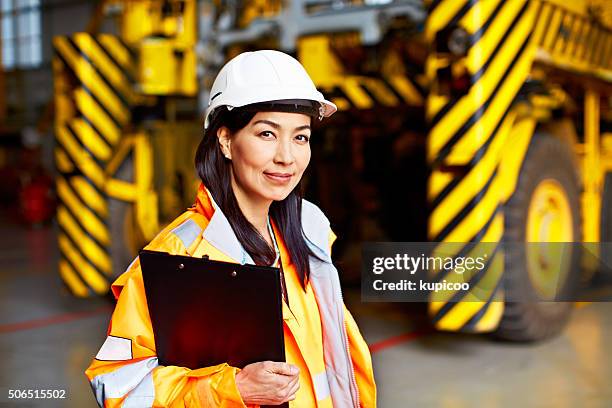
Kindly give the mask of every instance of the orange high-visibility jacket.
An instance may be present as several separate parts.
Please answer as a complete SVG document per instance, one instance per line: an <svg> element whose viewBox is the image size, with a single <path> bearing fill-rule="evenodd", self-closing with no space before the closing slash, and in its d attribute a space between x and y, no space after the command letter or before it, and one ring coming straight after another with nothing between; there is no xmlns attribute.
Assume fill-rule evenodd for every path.
<svg viewBox="0 0 612 408"><path fill-rule="evenodd" d="M343 303L338 274L331 261L331 246L335 238L327 219L318 207L306 200L302 200L302 224L305 238L309 246L323 261L310 260L311 275L305 292L300 285L296 270L290 260L282 237L273 223L273 231L278 243L286 280L290 307L283 303L285 343L287 362L300 367L300 388L290 406L295 407L317 407L354 408L376 407L376 391L370 352L353 318ZM117 302L108 330L107 338L85 373L90 382L99 406L111 407L246 407L236 387L235 376L240 369L224 364L192 370L184 367L158 365L151 323L148 311L139 261L137 257L124 273L111 286ZM168 253L200 257L207 255L214 260L241 263L254 263L237 239L228 221L204 185L200 185L195 205L177 218L153 239L146 249L163 251Z"/></svg>

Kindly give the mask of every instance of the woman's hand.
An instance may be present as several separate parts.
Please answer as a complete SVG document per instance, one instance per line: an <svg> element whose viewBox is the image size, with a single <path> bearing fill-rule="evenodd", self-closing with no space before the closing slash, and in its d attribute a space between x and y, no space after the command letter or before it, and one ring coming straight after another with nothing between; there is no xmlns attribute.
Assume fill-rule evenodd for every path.
<svg viewBox="0 0 612 408"><path fill-rule="evenodd" d="M247 365L240 372L236 374L236 384L239 392L245 404L270 405L278 405L284 402L294 400L296 392L299 388L299 368L288 363L280 362L265 361Z"/></svg>

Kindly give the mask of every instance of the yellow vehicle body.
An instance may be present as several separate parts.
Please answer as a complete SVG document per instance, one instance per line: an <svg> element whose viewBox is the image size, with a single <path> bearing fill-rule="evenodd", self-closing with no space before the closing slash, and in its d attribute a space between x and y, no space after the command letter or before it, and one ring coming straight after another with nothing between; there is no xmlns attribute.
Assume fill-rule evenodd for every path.
<svg viewBox="0 0 612 408"><path fill-rule="evenodd" d="M612 86L612 41L610 9L606 1L510 0L432 0L422 5L426 13L422 30L406 30L415 46L406 51L401 44L404 19L391 19L379 45L365 44L360 32L312 32L298 37L291 52L301 61L318 87L344 112L364 112L402 107L422 112L428 128L423 135L428 170L426 239L436 242L501 242L507 233L505 211L515 195L525 161L537 135L545 133L571 148L580 186L579 229L572 227L564 187L549 181L536 189L526 227L527 240L600 242L602 238L602 204L606 172L612 171L612 134L602 134L600 124L611 120L609 102ZM132 204L129 228L137 230L141 241L150 239L168 217L190 199L196 180L189 161L177 159L193 152L200 135L198 117L186 122L177 119L176 99L193 98L208 82L196 79L196 1L141 1L110 1L121 8L120 36L80 34L55 39L57 164L61 175L58 179L61 262L59 271L70 290L77 296L107 293L113 278L123 270L113 270L107 210L100 198L107 197ZM428 308L433 322L439 330L489 332L497 329L504 316L504 253L501 249L492 257L484 279L494 282L486 301L451 301L433 297ZM281 14L285 5L275 1L246 2L235 22L237 34L246 33L253 23ZM248 47L273 47L276 39L266 36L255 42L237 42L222 49L226 59ZM148 123L132 121L133 107L160 107L165 111L163 118ZM377 51L375 69L350 70L360 55L368 55L375 46ZM127 181L114 176L127 157L133 157L133 180ZM357 2L346 2L347 12L370 10ZM181 174L180 191L170 185L174 174ZM229 6L224 2L215 2L214 7L222 11ZM177 129L191 134L178 142ZM164 163L153 167L153 156ZM90 265L77 272L73 265Z"/></svg>

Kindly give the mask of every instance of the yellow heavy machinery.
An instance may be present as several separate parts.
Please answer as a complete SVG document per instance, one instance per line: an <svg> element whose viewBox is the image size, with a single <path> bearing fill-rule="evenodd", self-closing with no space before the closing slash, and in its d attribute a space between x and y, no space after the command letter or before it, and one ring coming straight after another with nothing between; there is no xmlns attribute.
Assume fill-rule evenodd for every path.
<svg viewBox="0 0 612 408"><path fill-rule="evenodd" d="M472 243L535 242L612 242L612 142L611 125L612 55L611 11L606 1L474 0L251 1L247 2L155 0L106 1L104 10L118 19L119 35L86 32L55 38L56 160L58 169L60 273L69 290L78 296L107 293L111 281L124 270L140 246L192 201L197 181L192 162L202 132L201 119L212 78L226 60L247 49L275 48L291 53L302 62L318 86L340 109L312 138L313 162L306 178L307 196L325 208L340 239L334 249L339 267L349 278L362 241L420 241ZM568 302L505 302L513 292L530 290L546 301L551 271L544 252L531 265L522 250L496 250L482 273L467 278L472 282L487 281L490 292L476 300L449 295L429 302L429 313L436 328L452 331L491 332L511 340L536 340L556 334L562 328L572 309ZM571 252L563 279L571 280L577 272L592 274L594 266L581 261L581 253Z"/></svg>

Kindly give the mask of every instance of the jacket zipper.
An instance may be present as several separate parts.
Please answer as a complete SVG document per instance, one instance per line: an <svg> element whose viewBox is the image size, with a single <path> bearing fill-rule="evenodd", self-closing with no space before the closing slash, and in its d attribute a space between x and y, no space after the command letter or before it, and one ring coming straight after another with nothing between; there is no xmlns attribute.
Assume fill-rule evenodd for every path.
<svg viewBox="0 0 612 408"><path fill-rule="evenodd" d="M351 357L347 331L347 326L346 320L344 316L344 309L342 315L343 322L342 327L342 333L344 338L346 353L347 351L348 362L350 366L350 376L351 384L354 388L356 397L357 397L356 404L356 408L360 408L360 396L358 387L356 382L354 368ZM343 295L341 289L339 289L340 298L341 300L341 304L344 305Z"/></svg>

